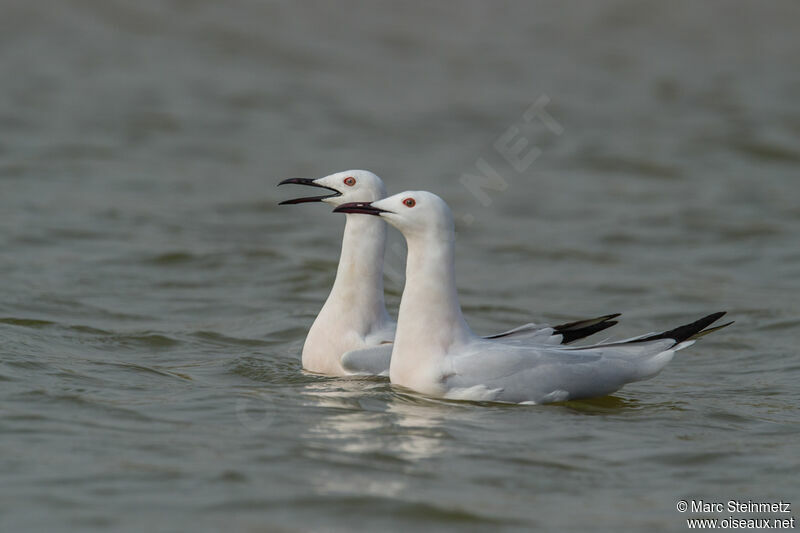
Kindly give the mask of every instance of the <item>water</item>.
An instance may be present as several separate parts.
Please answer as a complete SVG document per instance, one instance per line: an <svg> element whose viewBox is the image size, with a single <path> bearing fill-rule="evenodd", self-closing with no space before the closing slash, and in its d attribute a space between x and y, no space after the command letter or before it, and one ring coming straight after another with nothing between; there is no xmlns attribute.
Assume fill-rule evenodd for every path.
<svg viewBox="0 0 800 533"><path fill-rule="evenodd" d="M683 531L686 517L674 510L678 499L789 501L800 507L798 486L800 273L800 48L798 3L606 1L578 5L462 2L455 11L448 5L371 3L55 0L4 0L0 29L0 531L341 531L618 530ZM458 216L458 281L466 314L475 331L487 333L532 320L558 321L623 311L617 336L659 330L726 308L738 324L679 355L657 379L628 386L612 397L540 408L435 401L394 389L384 380L338 380L303 374L298 359L305 333L333 282L342 221L320 205L278 209L276 203L296 192L274 188L281 178L317 176L352 167L370 168L385 178L391 190L426 188L445 196ZM493 146L512 126L542 153L518 172ZM386 266L389 304L396 308L402 285L402 242L394 232ZM483 159L506 185L476 198L458 179L475 172ZM525 122L525 112L538 101L551 117Z"/></svg>

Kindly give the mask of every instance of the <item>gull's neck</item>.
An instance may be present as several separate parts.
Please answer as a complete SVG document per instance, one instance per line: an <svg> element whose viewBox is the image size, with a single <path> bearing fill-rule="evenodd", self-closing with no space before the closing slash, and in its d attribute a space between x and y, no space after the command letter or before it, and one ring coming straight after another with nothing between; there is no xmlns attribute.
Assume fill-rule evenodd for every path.
<svg viewBox="0 0 800 533"><path fill-rule="evenodd" d="M335 318L348 320L350 327L360 333L367 334L372 326L390 320L385 308L383 270L387 228L383 221L375 217L347 214L341 253L336 277L333 287L323 310L336 314Z"/></svg>
<svg viewBox="0 0 800 533"><path fill-rule="evenodd" d="M401 303L391 365L391 380L402 385L410 385L410 379L425 368L434 369L453 348L468 342L474 337L463 317L457 294L454 259L454 235L452 231L427 233L419 235L407 236L408 252L405 287Z"/></svg>

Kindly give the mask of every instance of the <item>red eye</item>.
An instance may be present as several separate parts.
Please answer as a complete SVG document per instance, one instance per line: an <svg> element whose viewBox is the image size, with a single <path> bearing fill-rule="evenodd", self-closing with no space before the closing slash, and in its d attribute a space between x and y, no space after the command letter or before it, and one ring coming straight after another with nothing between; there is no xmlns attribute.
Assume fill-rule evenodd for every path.
<svg viewBox="0 0 800 533"><path fill-rule="evenodd" d="M409 208L411 208L415 207L416 203L416 201L412 198L406 198L408 199L403 200L403 204Z"/></svg>
<svg viewBox="0 0 800 533"><path fill-rule="evenodd" d="M353 177L348 177L344 179L344 184L351 187L355 185L356 183L356 179Z"/></svg>

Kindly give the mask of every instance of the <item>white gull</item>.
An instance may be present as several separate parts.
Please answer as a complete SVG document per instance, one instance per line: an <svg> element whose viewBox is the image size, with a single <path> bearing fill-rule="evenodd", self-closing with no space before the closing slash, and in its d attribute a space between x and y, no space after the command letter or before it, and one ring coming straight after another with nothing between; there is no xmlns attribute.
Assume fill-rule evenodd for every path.
<svg viewBox="0 0 800 533"><path fill-rule="evenodd" d="M657 375L672 358L675 352L694 344L694 339L721 328L706 329L726 313L716 313L692 323L661 334L652 334L625 341L575 348L543 344L533 339L485 339L473 334L463 317L456 290L454 260L454 225L451 210L441 198L424 190L398 194L377 202L344 204L336 208L337 212L378 216L399 229L407 240L408 250L406 282L401 302L390 367L390 382L427 395L452 399L522 403L545 403L604 396L613 393L628 383L649 379Z"/></svg>

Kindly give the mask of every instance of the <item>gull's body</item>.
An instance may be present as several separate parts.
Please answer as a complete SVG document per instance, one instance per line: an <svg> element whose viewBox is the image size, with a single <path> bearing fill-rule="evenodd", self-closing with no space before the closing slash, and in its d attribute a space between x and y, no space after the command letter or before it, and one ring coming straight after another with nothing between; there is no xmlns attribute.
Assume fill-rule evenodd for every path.
<svg viewBox="0 0 800 533"><path fill-rule="evenodd" d="M396 324L390 317L385 306L383 272L387 228L384 222L375 218L346 215L340 259L334 284L324 305L310 329L302 351L303 368L316 373L339 376L350 373L341 365L344 354L361 354L360 360L363 366L363 373L379 373L388 370ZM332 195L296 199L283 203L290 204L320 201L335 205L350 201L374 201L386 197L386 191L382 181L371 172L354 170L335 174L315 180L291 179L281 183L295 183L328 189Z"/></svg>
<svg viewBox="0 0 800 533"><path fill-rule="evenodd" d="M384 346L390 356L396 325L386 310L384 298L383 268L386 226L380 220L377 225L367 218L348 215L346 220L340 259L334 284L324 305L310 329L303 348L302 359L303 367L314 372L331 375L342 375L348 372L343 368L341 359L344 354ZM378 368L381 372L388 368L388 357Z"/></svg>
<svg viewBox="0 0 800 533"><path fill-rule="evenodd" d="M334 285L324 305L309 331L302 352L303 368L312 372L334 376L351 375L388 375L396 326L385 308L383 272L387 226L380 218L347 214L340 257ZM381 179L372 172L361 170L352 170L333 174L319 179L285 179L280 185L292 183L326 189L330 195L293 199L281 204L292 204L322 202L335 206L353 202L373 202L386 197L386 189ZM545 324L528 324L494 336L509 339L529 339L544 344L568 343L613 326L616 314L552 327Z"/></svg>
<svg viewBox="0 0 800 533"><path fill-rule="evenodd" d="M371 204L345 204L336 209L342 213L379 215L403 233L408 245L406 283L401 302L389 373L392 383L435 397L487 401L543 403L608 395L627 383L653 378L672 359L674 352L693 344L692 338L704 334L703 330L722 315L717 314L667 333L622 342L575 348L544 344L528 338L485 339L473 334L463 317L455 285L453 219L449 208L438 196L423 191L402 193Z"/></svg>

